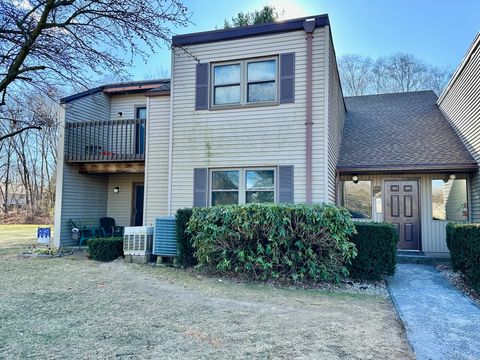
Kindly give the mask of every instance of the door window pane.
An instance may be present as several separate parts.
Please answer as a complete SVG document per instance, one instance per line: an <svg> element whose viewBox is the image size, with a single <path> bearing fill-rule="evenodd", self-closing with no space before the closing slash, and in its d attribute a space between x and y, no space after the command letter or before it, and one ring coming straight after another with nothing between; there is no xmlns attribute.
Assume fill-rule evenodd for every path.
<svg viewBox="0 0 480 360"><path fill-rule="evenodd" d="M235 84L240 83L240 64L231 64L227 65L214 66L214 84L216 85Z"/></svg>
<svg viewBox="0 0 480 360"><path fill-rule="evenodd" d="M212 171L212 190L235 190L239 188L239 171Z"/></svg>
<svg viewBox="0 0 480 360"><path fill-rule="evenodd" d="M341 205L347 208L353 218L372 218L372 196L371 181L358 181L356 184L352 181L342 181L340 185L341 189Z"/></svg>
<svg viewBox="0 0 480 360"><path fill-rule="evenodd" d="M253 189L274 189L274 170L246 170L246 187L248 190Z"/></svg>
<svg viewBox="0 0 480 360"><path fill-rule="evenodd" d="M274 192L272 191L247 191L246 194L246 203L273 203L274 201Z"/></svg>
<svg viewBox="0 0 480 360"><path fill-rule="evenodd" d="M276 76L276 60L266 60L268 61L250 62L249 61L247 69L248 75L248 82L261 81L275 80Z"/></svg>
<svg viewBox="0 0 480 360"><path fill-rule="evenodd" d="M144 107L140 107L136 108L136 119L140 119L145 120L146 118L146 108Z"/></svg>
<svg viewBox="0 0 480 360"><path fill-rule="evenodd" d="M213 191L212 194L212 206L221 205L233 205L238 204L238 191L231 191L227 192L217 191Z"/></svg>
<svg viewBox="0 0 480 360"><path fill-rule="evenodd" d="M468 220L467 184L465 179L444 180L436 179L432 181L432 214L433 220L464 221Z"/></svg>

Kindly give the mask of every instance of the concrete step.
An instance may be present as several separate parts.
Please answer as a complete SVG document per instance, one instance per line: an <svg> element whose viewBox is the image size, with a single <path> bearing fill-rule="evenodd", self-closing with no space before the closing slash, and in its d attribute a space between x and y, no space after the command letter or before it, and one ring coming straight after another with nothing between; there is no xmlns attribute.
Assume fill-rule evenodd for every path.
<svg viewBox="0 0 480 360"><path fill-rule="evenodd" d="M450 257L434 257L425 255L422 251L405 251L397 250L397 263L410 264L422 264L427 265L446 264L450 264Z"/></svg>

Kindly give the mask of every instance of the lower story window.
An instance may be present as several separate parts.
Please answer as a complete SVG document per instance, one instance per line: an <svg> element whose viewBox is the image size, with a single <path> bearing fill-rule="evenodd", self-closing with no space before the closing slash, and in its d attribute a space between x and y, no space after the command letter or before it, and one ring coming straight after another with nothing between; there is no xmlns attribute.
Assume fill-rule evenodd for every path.
<svg viewBox="0 0 480 360"><path fill-rule="evenodd" d="M463 221L468 220L467 183L465 179L438 179L432 180L432 214L433 220Z"/></svg>
<svg viewBox="0 0 480 360"><path fill-rule="evenodd" d="M263 168L259 169L241 169L211 170L210 182L211 186L210 193L211 193L210 200L212 206L219 205L240 204L249 203L271 203L275 202L275 170L271 168Z"/></svg>
<svg viewBox="0 0 480 360"><path fill-rule="evenodd" d="M353 218L372 218L372 190L371 181L341 181L340 185L341 193L341 206L344 206L350 213Z"/></svg>

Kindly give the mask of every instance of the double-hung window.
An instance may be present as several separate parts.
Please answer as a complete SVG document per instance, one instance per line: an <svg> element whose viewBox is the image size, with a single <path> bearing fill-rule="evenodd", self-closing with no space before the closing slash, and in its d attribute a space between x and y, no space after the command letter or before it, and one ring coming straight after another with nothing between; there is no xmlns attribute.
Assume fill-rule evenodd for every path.
<svg viewBox="0 0 480 360"><path fill-rule="evenodd" d="M225 205L234 204L275 202L275 191L276 186L275 171L273 168L265 168L257 169L253 168L251 169L216 169L210 171L210 203L212 206L219 205Z"/></svg>
<svg viewBox="0 0 480 360"><path fill-rule="evenodd" d="M237 106L253 104L276 103L278 96L278 82L277 57L271 57L267 58L246 60L235 62L212 64L212 106L215 107Z"/></svg>

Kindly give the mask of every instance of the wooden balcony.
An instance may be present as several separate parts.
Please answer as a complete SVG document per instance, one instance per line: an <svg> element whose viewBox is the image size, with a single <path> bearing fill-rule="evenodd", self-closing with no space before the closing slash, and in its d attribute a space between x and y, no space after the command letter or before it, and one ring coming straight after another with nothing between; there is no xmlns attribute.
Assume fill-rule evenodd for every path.
<svg viewBox="0 0 480 360"><path fill-rule="evenodd" d="M65 126L65 161L73 163L123 162L144 162L145 158L145 125L146 121L143 119L125 120L120 120L99 121L77 122L67 122Z"/></svg>

